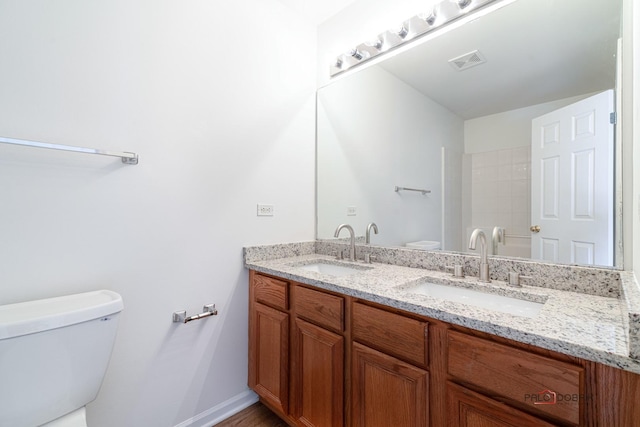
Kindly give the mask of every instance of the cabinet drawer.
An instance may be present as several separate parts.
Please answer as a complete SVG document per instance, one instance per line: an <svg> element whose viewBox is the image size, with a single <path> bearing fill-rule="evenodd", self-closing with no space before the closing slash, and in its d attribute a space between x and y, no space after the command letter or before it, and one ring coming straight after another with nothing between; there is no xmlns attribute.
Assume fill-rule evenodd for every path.
<svg viewBox="0 0 640 427"><path fill-rule="evenodd" d="M447 382L447 402L449 427L490 426L546 427L553 427L553 425L526 413L518 410L452 383Z"/></svg>
<svg viewBox="0 0 640 427"><path fill-rule="evenodd" d="M584 368L531 353L525 351L453 331L448 331L448 373L458 381L473 385L492 397L502 400L507 399L512 405L536 414L543 414L576 425L580 424L581 407L585 398L583 382Z"/></svg>
<svg viewBox="0 0 640 427"><path fill-rule="evenodd" d="M295 286L295 305L294 309L296 315L318 325L341 333L344 329L344 298L299 286Z"/></svg>
<svg viewBox="0 0 640 427"><path fill-rule="evenodd" d="M399 314L376 308L356 302L353 306L353 315L352 326L353 338L381 351L422 367L427 367L427 339L428 323L410 318Z"/></svg>
<svg viewBox="0 0 640 427"><path fill-rule="evenodd" d="M254 275L254 298L256 302L259 302L272 307L284 310L288 310L288 282L257 274Z"/></svg>

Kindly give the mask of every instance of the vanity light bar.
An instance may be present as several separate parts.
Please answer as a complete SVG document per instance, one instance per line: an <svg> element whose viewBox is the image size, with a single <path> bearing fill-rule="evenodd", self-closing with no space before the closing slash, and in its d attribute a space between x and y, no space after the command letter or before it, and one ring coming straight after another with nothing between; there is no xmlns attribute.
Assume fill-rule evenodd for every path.
<svg viewBox="0 0 640 427"><path fill-rule="evenodd" d="M433 7L430 13L417 15L403 22L401 26L396 29L386 31L380 34L372 41L360 44L346 53L339 55L330 67L330 77L334 76L404 44L458 19L496 0L443 0Z"/></svg>

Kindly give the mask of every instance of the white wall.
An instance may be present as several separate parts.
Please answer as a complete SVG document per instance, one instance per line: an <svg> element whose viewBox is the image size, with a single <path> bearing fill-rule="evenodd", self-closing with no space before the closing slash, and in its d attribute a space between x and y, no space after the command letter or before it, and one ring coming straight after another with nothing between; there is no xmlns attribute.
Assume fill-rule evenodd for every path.
<svg viewBox="0 0 640 427"><path fill-rule="evenodd" d="M379 228L379 235L372 237L372 243L394 246L421 240L442 241L442 146L461 154L463 143L463 120L379 67L373 67L321 89L318 94L318 237L331 239L337 226L345 222L353 226L358 235L363 236L368 223L375 222ZM426 196L416 192L394 192L395 186L432 190ZM347 216L347 206L357 207L356 216ZM460 198L460 190L458 185L456 197Z"/></svg>
<svg viewBox="0 0 640 427"><path fill-rule="evenodd" d="M140 153L139 166L122 165L118 159L0 145L0 304L105 288L119 292L126 302L110 367L98 399L88 407L88 416L91 427L188 425L190 420L247 390L247 274L242 265L242 245L314 239L314 110L316 29L276 0L203 1L121 0L102 2L79 0L0 0L0 135L5 136ZM171 312L184 309L194 315L207 303L217 303L218 317L182 325L171 324ZM275 217L256 217L257 202L275 204Z"/></svg>

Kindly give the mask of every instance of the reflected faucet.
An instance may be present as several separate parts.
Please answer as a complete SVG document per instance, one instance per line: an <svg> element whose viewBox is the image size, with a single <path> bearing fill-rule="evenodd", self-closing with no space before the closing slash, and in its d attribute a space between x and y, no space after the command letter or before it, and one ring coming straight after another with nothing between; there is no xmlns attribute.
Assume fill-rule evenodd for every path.
<svg viewBox="0 0 640 427"><path fill-rule="evenodd" d="M478 237L480 238L480 256L479 277L479 281L487 283L491 281L489 277L489 269L487 253L487 244L486 237L483 231L477 228L472 233L470 239L469 245L469 249L475 250Z"/></svg>
<svg viewBox="0 0 640 427"><path fill-rule="evenodd" d="M497 226L493 228L492 237L492 254L494 255L498 255L498 243L506 244L505 241L505 232L504 228Z"/></svg>
<svg viewBox="0 0 640 427"><path fill-rule="evenodd" d="M355 234L353 229L350 225L346 224L342 224L337 227L333 237L338 238L339 234L342 229L345 228L349 231L350 235L350 239L349 260L351 261L355 261Z"/></svg>
<svg viewBox="0 0 640 427"><path fill-rule="evenodd" d="M366 244L370 244L370 232L373 227L373 229L375 234L378 234L378 228L376 224L372 222L368 224L366 231L366 235L365 242Z"/></svg>

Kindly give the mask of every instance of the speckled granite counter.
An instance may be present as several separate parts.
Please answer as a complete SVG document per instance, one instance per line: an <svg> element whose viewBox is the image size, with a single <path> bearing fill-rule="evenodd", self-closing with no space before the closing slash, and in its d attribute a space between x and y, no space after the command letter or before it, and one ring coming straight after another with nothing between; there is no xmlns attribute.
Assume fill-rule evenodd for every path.
<svg viewBox="0 0 640 427"><path fill-rule="evenodd" d="M474 256L404 250L391 256L403 258L398 263L414 263L412 267L376 262L372 264L355 263L362 271L341 277L327 275L301 269L301 265L318 260L336 264L335 257L322 254L328 250L317 241L290 244L248 247L244 249L245 264L247 268L404 310L447 322L634 372L640 374L640 361L629 357L630 348L629 337L640 334L640 328L633 328L633 316L628 310L640 305L640 295L628 295L635 292L637 287L623 286L620 281L634 279L623 272L615 272L607 278L608 270L569 267L587 272L578 272L578 277L596 277L602 291L578 292L565 290L567 281L557 279L558 272L551 271L555 266L544 263L546 274L557 278L552 285L512 287L494 278L491 284L479 283L474 275L459 279L436 269L449 265L448 260L442 260L430 270L421 265L421 258L459 256L463 258L457 262L466 266L469 275L473 273ZM534 319L498 312L427 296L407 292L407 288L422 281L454 285L544 303L542 310ZM537 267L520 264L541 264L525 260L506 260L514 271ZM492 267L499 271L501 259L491 259ZM625 298L639 298L630 305ZM569 266L557 266L559 272ZM353 264L347 261L339 261L344 265ZM389 248L376 248L381 251L389 251ZM375 247L366 247L370 251L375 251Z"/></svg>

